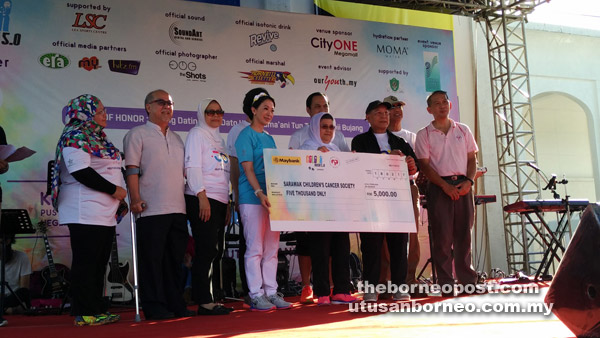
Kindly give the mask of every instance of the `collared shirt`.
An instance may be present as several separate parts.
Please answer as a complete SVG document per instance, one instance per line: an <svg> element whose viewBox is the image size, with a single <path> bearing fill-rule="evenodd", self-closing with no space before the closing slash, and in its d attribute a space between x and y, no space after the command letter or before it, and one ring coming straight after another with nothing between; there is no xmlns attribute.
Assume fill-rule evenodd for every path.
<svg viewBox="0 0 600 338"><path fill-rule="evenodd" d="M147 123L132 129L124 136L125 164L140 167L142 174L139 179L139 190L141 199L146 202L147 207L140 216L149 216L176 213L185 213L184 189L185 185L184 172L184 144L181 138L168 128L165 136L159 126L147 120Z"/></svg>
<svg viewBox="0 0 600 338"><path fill-rule="evenodd" d="M478 147L472 134L468 126L464 124L451 120L451 126L446 134L434 127L433 122L418 131L416 138L415 151L418 159L429 159L431 167L441 176L466 175L467 171L467 154L470 152L478 152Z"/></svg>

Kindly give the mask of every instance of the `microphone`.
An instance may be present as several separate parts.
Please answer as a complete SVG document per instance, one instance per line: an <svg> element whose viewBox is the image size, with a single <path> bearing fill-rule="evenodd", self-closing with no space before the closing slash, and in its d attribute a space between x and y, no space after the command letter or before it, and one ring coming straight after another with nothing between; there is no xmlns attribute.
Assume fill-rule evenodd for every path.
<svg viewBox="0 0 600 338"><path fill-rule="evenodd" d="M540 168L536 166L536 165L531 162L527 162L527 165L532 168L538 172L540 172Z"/></svg>
<svg viewBox="0 0 600 338"><path fill-rule="evenodd" d="M553 189L553 188L556 184L556 175L554 174L552 174L552 178L551 178L546 186L546 187L543 188L543 190Z"/></svg>

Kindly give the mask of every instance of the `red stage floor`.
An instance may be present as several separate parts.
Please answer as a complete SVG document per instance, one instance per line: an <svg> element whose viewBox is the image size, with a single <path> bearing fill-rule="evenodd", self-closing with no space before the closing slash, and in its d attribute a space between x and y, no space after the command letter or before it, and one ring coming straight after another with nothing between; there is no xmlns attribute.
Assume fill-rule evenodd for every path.
<svg viewBox="0 0 600 338"><path fill-rule="evenodd" d="M228 316L200 316L175 320L134 322L135 314L133 310L114 308L113 312L121 314L123 320L114 324L91 327L74 327L70 315L21 316L6 316L9 325L0 328L0 337L83 337L88 338L103 337L276 337L414 337L573 337L572 332L554 316L541 313L504 313L509 306L519 305L524 310L529 304L540 305L539 311L548 312L540 306L547 288L542 288L538 294L491 294L464 296L451 299L441 299L435 296L416 300L411 309L420 308L421 312L386 312L349 312L349 305L334 305L321 307L314 305L302 305L295 303L292 309L264 313L252 312L242 308L241 303L228 303L237 310ZM389 301L379 301L377 310L395 310L393 303ZM490 307L491 312L482 312ZM297 297L288 300L298 301Z"/></svg>

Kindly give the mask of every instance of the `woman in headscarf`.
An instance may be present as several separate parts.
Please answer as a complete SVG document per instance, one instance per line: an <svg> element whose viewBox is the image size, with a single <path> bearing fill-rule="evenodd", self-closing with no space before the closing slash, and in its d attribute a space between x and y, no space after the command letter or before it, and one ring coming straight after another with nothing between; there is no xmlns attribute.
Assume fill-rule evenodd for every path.
<svg viewBox="0 0 600 338"><path fill-rule="evenodd" d="M335 121L332 115L326 112L322 112L312 116L309 122L309 138L301 145L300 149L307 150L319 150L323 152L334 151L340 151L339 147L335 144L331 142L335 136Z"/></svg>
<svg viewBox="0 0 600 338"><path fill-rule="evenodd" d="M126 208L124 200L127 194L121 170L121 156L119 151L107 138L103 130L106 126L107 116L106 110L99 98L86 93L73 99L67 104L66 123L56 149L55 164L52 179L52 199L54 207L58 210L60 224L68 225L72 252L71 279L71 313L75 318L74 324L77 326L106 324L118 321L121 316L108 313L108 308L103 296L105 272L111 250L117 222L116 213L121 203Z"/></svg>
<svg viewBox="0 0 600 338"><path fill-rule="evenodd" d="M349 234L345 232L309 232L313 280L313 290L317 298L318 305L343 304L355 302L357 298L350 294L350 271L348 267L350 248ZM335 135L335 120L331 114L322 112L312 116L309 125L309 137L300 148L304 150L318 150L322 152L340 151L337 145L331 143ZM331 275L333 282L333 290L330 289L330 256L331 258Z"/></svg>
<svg viewBox="0 0 600 338"><path fill-rule="evenodd" d="M233 310L216 303L212 293L212 283L214 267L222 253L218 250L223 248L224 237L226 220L228 212L230 167L229 158L225 150L225 144L219 132L219 128L223 120L224 112L217 100L210 98L203 100L198 108L198 120L196 126L190 130L185 143L185 169L187 180L185 191L186 209L187 216L190 223L195 244L195 254L192 267L192 293L194 301L198 304L197 314L202 315L223 315L228 314Z"/></svg>

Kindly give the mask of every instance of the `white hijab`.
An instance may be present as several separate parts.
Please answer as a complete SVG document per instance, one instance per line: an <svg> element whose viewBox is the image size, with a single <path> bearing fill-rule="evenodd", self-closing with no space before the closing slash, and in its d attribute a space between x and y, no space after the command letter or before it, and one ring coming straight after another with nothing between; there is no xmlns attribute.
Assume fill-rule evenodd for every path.
<svg viewBox="0 0 600 338"><path fill-rule="evenodd" d="M209 105L213 102L220 104L216 99L211 98L207 98L201 101L198 107L197 114L197 122L195 128L204 133L208 138L214 147L215 147L221 151L224 151L225 147L225 143L219 132L219 127L214 128L210 126L206 123L205 115L205 111Z"/></svg>
<svg viewBox="0 0 600 338"><path fill-rule="evenodd" d="M323 146L327 148L332 151L340 151L338 146L332 142L335 137L335 130L333 131L333 135L330 143L324 143L320 136L320 122L322 118L325 114L330 114L325 112L321 112L312 116L309 123L309 137L302 145L299 149L311 150L315 150ZM335 120L332 115L333 120L333 124L335 127Z"/></svg>

